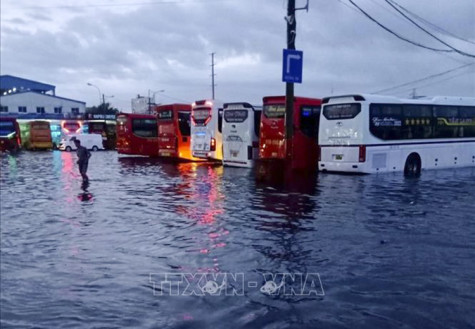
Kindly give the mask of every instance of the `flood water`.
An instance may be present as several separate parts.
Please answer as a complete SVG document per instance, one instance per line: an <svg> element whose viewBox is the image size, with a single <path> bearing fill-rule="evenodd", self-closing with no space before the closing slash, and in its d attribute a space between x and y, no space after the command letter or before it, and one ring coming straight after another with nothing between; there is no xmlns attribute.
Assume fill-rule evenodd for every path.
<svg viewBox="0 0 475 329"><path fill-rule="evenodd" d="M251 171L206 164L166 164L143 158L122 158L112 151L93 153L89 166L90 186L82 186L74 153L54 152L24 152L16 156L2 155L1 163L1 328L8 328L415 328L473 328L475 321L475 168L423 172L420 178L406 179L400 174L357 176L322 174L308 178L306 187L278 186L257 184Z"/></svg>

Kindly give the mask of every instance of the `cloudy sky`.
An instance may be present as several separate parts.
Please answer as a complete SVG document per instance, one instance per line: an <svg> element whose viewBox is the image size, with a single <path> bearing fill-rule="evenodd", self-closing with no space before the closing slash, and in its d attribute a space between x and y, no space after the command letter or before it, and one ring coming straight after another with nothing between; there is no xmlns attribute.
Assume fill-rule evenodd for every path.
<svg viewBox="0 0 475 329"><path fill-rule="evenodd" d="M155 94L157 103L189 102L211 97L211 53L215 52L216 98L225 101L246 101L260 105L263 96L284 94L286 85L282 82L282 50L286 44L286 0L84 0L80 2L69 0L1 0L1 74L12 75L56 85L56 95L84 101L90 106L99 104L99 91L86 83L93 83L107 97L106 101L124 111L130 111L132 97L164 90ZM447 46L427 34L400 15L384 0L351 0L378 22L403 38L427 47L451 52L425 49L401 40L372 21L347 0L310 0L309 11L297 11L296 48L304 52L303 83L295 86L296 95L318 97L354 92L381 93L407 98L415 90L417 95L475 96L475 0L393 0L408 11L402 11ZM304 7L306 0L296 0L297 7Z"/></svg>

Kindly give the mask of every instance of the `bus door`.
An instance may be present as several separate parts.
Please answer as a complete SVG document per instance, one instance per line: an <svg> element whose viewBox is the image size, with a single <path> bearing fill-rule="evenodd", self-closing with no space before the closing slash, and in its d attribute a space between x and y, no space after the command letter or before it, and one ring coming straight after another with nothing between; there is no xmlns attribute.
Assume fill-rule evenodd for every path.
<svg viewBox="0 0 475 329"><path fill-rule="evenodd" d="M285 121L285 96L277 96L275 97L263 97L263 109L261 118L259 148L259 159L286 159Z"/></svg>
<svg viewBox="0 0 475 329"><path fill-rule="evenodd" d="M230 103L224 104L223 115L223 125L222 129L223 135L223 165L242 167L252 167L253 160L257 159L258 153L258 124L256 125L256 119L260 117L261 112L248 103ZM259 124L259 118L257 121Z"/></svg>
<svg viewBox="0 0 475 329"><path fill-rule="evenodd" d="M164 157L177 157L177 138L175 130L175 124L173 106L167 106L161 109L157 109L158 129L158 155Z"/></svg>
<svg viewBox="0 0 475 329"><path fill-rule="evenodd" d="M317 99L308 99L296 97L294 105L294 133L292 141L292 168L295 169L316 170L318 161L318 134L319 120L321 105L321 100Z"/></svg>
<svg viewBox="0 0 475 329"><path fill-rule="evenodd" d="M191 106L188 108L182 108L177 112L178 116L178 129L177 133L178 149L178 156L180 159L197 161L201 161L203 159L197 158L192 156L191 149Z"/></svg>
<svg viewBox="0 0 475 329"><path fill-rule="evenodd" d="M191 140L192 156L205 159L222 160L222 107L222 103L215 101L204 100L193 103L192 108L192 113Z"/></svg>

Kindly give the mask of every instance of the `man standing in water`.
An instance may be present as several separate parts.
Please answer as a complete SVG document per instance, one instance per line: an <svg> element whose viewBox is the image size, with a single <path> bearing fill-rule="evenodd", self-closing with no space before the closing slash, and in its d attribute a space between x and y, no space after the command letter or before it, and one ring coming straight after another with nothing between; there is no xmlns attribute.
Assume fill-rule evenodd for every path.
<svg viewBox="0 0 475 329"><path fill-rule="evenodd" d="M87 171L89 158L91 157L91 153L83 146L81 146L81 144L80 140L74 138L74 142L77 148L77 149L76 153L78 158L77 165L78 163L80 173L84 181L88 181L88 177L86 173Z"/></svg>

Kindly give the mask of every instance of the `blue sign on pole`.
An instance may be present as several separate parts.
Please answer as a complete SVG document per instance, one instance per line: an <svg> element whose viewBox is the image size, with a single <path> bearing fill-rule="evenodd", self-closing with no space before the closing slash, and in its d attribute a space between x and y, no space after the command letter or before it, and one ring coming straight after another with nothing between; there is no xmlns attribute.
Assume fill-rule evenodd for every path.
<svg viewBox="0 0 475 329"><path fill-rule="evenodd" d="M303 51L288 49L283 49L283 61L282 80L283 82L294 83L302 83L303 59Z"/></svg>

